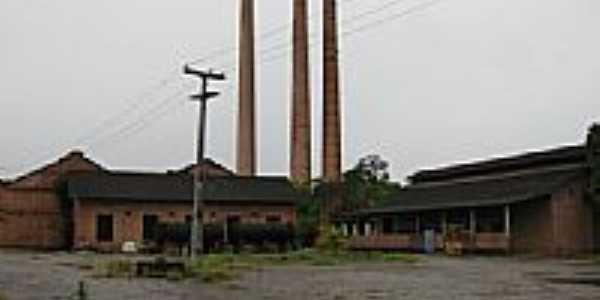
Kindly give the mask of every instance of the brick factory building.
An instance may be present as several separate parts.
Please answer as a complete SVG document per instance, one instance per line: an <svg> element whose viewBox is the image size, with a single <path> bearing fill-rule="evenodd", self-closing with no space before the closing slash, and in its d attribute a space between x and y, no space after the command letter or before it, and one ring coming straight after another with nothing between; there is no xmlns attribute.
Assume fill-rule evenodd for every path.
<svg viewBox="0 0 600 300"><path fill-rule="evenodd" d="M449 230L461 231L460 238L465 250L517 253L536 253L546 255L573 255L600 250L600 205L588 196L589 170L586 146L573 146L515 156L418 172L410 178L410 184L391 198L386 204L341 219L340 226L345 233L352 236L350 246L356 249L405 250L423 251L428 243L431 249L441 250L446 244Z"/></svg>
<svg viewBox="0 0 600 300"><path fill-rule="evenodd" d="M180 170L158 173L123 172L108 170L84 156L82 152L72 152L55 162L10 182L3 182L0 186L0 247L18 247L48 249L82 248L113 251L120 249L125 241L143 242L150 234L150 229L158 223L185 222L191 221L193 180L190 173L205 168L207 176L205 188L205 207L203 211L203 220L214 223L223 222L257 223L274 222L290 224L295 223L295 205L297 194L291 183L284 177L239 177L229 170L211 160L206 160L200 168L193 165Z"/></svg>

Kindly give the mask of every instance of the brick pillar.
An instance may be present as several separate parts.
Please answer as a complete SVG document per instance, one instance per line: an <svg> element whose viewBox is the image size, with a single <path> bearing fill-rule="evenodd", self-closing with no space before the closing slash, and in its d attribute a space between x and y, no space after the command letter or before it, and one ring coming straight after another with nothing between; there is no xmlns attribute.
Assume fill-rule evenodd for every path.
<svg viewBox="0 0 600 300"><path fill-rule="evenodd" d="M255 56L254 33L254 0L241 0L239 43L239 105L237 167L238 175L245 176L251 176L255 175L255 155L256 149L255 138Z"/></svg>
<svg viewBox="0 0 600 300"><path fill-rule="evenodd" d="M309 183L311 178L311 106L309 80L309 62L308 39L308 20L306 0L294 0L293 41L293 81L291 139L291 145L290 174L293 181L299 183Z"/></svg>
<svg viewBox="0 0 600 300"><path fill-rule="evenodd" d="M324 24L323 33L324 37L323 46L324 57L323 68L324 91L323 138L323 152L322 165L323 179L328 182L336 182L340 181L341 173L341 132L339 82L338 47L337 25L336 0L324 0L323 5L323 14Z"/></svg>

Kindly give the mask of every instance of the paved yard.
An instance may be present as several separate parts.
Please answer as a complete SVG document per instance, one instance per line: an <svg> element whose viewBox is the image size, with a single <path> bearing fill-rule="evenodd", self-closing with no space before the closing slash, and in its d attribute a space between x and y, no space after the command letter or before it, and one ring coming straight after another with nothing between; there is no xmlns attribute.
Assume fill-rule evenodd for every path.
<svg viewBox="0 0 600 300"><path fill-rule="evenodd" d="M239 281L222 284L206 284L196 280L173 282L157 279L95 279L89 276L89 270L84 270L79 266L92 264L94 260L107 258L87 255L53 253L53 254L20 253L4 251L0 253L0 293L4 293L11 300L68 299L67 295L75 291L79 280L84 280L89 286L90 300L126 300L235 299L325 299L338 300L361 299L413 299L417 300L440 299L600 299L600 265L578 261L554 260L539 260L491 257L447 258L439 256L423 257L422 262L415 264L394 263L386 264L362 264L340 267L315 267L303 266L266 268L258 271L248 271ZM597 284L556 283L548 279L557 281L574 279L587 280Z"/></svg>

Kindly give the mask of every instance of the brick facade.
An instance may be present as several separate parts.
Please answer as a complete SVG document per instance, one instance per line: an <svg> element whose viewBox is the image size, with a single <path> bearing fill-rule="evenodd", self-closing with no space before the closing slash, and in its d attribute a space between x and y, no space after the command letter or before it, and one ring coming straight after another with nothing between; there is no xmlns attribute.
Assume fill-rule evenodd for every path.
<svg viewBox="0 0 600 300"><path fill-rule="evenodd" d="M592 203L586 200L582 182L577 182L558 191L548 198L529 201L515 206L513 223L512 244L513 250L518 253L536 253L546 255L572 255L580 253L591 253L594 249L594 228L594 219Z"/></svg>
<svg viewBox="0 0 600 300"><path fill-rule="evenodd" d="M155 201L147 202L108 201L101 200L86 199L75 201L75 231L73 244L75 248L87 248L105 251L118 251L125 241L143 242L143 215L156 215L160 223L184 223L191 215L192 203L175 203L168 201L158 203ZM293 205L245 205L232 203L228 205L209 205L205 207L203 218L210 223L223 223L230 216L239 216L242 223L264 223L269 216L279 216L282 223L295 223L295 210ZM109 215L113 217L113 240L108 242L99 242L96 236L96 219L97 215Z"/></svg>
<svg viewBox="0 0 600 300"><path fill-rule="evenodd" d="M75 172L83 172L96 171L100 169L98 165L85 158L81 152L72 152L55 162L5 185L0 194L0 247L21 247L51 249L62 248L68 245L66 238L67 222L63 208L61 198L57 190L60 180L64 175Z"/></svg>

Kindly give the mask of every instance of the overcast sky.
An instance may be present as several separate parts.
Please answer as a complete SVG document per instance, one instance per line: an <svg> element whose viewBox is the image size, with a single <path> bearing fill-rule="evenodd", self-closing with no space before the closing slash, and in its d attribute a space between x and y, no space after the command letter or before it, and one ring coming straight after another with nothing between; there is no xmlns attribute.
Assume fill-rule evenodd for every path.
<svg viewBox="0 0 600 300"><path fill-rule="evenodd" d="M344 144L343 161L346 168L353 166L361 156L376 152L391 162L392 176L399 180L418 169L582 142L588 125L600 118L600 0L444 0L433 3L421 0L340 0L341 32L354 32L340 40ZM221 50L236 46L238 0L107 0L99 1L65 0L4 0L0 2L0 177L20 175L77 147L106 167L147 170L161 170L180 167L194 160L197 105L187 100L185 95L196 91L196 81L179 75L182 64L216 53L225 54L200 62L198 66L225 70L230 80L214 87L224 93L210 105L208 155L228 166L235 167L236 89L235 52ZM258 161L260 174L288 174L288 161L291 57L286 45L290 42L291 0L257 0L257 27L263 36L257 39L258 51L267 51L258 60ZM318 46L311 52L314 109L313 148L314 175L320 173L321 129L321 56ZM311 0L313 44L319 46L321 1ZM385 7L377 13L367 13L380 7Z"/></svg>

